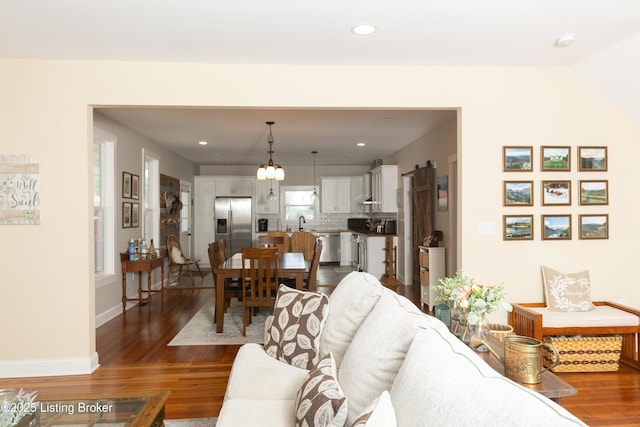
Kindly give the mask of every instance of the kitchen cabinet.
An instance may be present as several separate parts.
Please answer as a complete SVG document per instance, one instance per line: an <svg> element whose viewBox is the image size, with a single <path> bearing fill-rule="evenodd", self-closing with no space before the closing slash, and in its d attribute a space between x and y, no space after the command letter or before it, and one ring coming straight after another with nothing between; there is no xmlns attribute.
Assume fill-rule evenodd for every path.
<svg viewBox="0 0 640 427"><path fill-rule="evenodd" d="M215 178L216 197L235 196L246 196L250 197L254 196L254 190L256 181L255 177L237 176L219 176Z"/></svg>
<svg viewBox="0 0 640 427"><path fill-rule="evenodd" d="M371 171L372 212L397 213L397 197L396 195L398 186L397 165L382 165L375 168Z"/></svg>
<svg viewBox="0 0 640 427"><path fill-rule="evenodd" d="M352 266L352 232L340 232L340 265L348 266Z"/></svg>
<svg viewBox="0 0 640 427"><path fill-rule="evenodd" d="M386 236L384 235L369 235L361 233L360 236L361 254L364 264L361 269L367 272L379 279L381 277L385 274L386 266L385 262L386 258L385 244ZM396 236L393 237L393 245L397 246L398 241Z"/></svg>
<svg viewBox="0 0 640 427"><path fill-rule="evenodd" d="M277 214L280 210L280 199L279 182L274 180L256 180L255 191L256 209L256 213L261 214ZM274 200L269 200L268 196L271 189L276 197Z"/></svg>
<svg viewBox="0 0 640 427"><path fill-rule="evenodd" d="M360 175L356 176L350 176L350 212L356 213L357 212L365 212L365 207L364 202L367 196L365 193L365 179L366 175Z"/></svg>
<svg viewBox="0 0 640 427"><path fill-rule="evenodd" d="M323 177L321 180L321 213L347 213L351 212L351 197L350 190L351 186L350 177Z"/></svg>
<svg viewBox="0 0 640 427"><path fill-rule="evenodd" d="M435 301L437 294L434 289L434 286L437 285L440 279L446 277L445 266L445 248L441 247L431 247L419 246L419 257L421 296L421 305L427 305L430 311L435 307Z"/></svg>

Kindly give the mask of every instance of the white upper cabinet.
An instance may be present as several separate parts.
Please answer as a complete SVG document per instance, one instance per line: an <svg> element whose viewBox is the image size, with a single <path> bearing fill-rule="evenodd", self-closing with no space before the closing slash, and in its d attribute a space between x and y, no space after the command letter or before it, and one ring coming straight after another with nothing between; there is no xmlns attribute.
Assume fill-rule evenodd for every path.
<svg viewBox="0 0 640 427"><path fill-rule="evenodd" d="M377 212L392 213L397 212L397 198L396 194L398 186L397 165L381 165L371 171L372 207L372 212Z"/></svg>
<svg viewBox="0 0 640 427"><path fill-rule="evenodd" d="M237 196L248 196L250 197L254 195L254 190L256 181L255 177L237 176L220 176L216 178L216 197Z"/></svg>
<svg viewBox="0 0 640 427"><path fill-rule="evenodd" d="M321 180L321 213L351 213L351 194L350 196L351 182L350 177L323 177Z"/></svg>
<svg viewBox="0 0 640 427"><path fill-rule="evenodd" d="M270 214L279 213L280 200L279 193L279 182L275 180L256 180L256 189L255 193L256 207L256 213L263 214ZM268 195L272 189L275 196L275 200L269 200Z"/></svg>

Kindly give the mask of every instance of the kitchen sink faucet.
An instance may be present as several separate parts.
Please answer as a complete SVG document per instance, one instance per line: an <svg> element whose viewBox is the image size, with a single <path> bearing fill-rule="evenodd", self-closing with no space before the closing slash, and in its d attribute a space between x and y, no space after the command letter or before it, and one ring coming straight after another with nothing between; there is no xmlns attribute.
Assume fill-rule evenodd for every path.
<svg viewBox="0 0 640 427"><path fill-rule="evenodd" d="M303 226L302 224L305 223L306 225L306 221L304 216L300 216L299 219L299 230L302 231L304 227Z"/></svg>

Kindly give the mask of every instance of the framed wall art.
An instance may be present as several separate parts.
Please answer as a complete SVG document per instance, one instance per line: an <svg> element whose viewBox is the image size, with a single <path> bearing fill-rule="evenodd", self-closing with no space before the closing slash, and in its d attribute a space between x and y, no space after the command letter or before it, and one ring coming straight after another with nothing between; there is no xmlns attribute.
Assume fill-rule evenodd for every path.
<svg viewBox="0 0 640 427"><path fill-rule="evenodd" d="M503 171L508 172L529 172L533 170L533 146L503 146Z"/></svg>
<svg viewBox="0 0 640 427"><path fill-rule="evenodd" d="M579 183L580 205L608 205L608 180L580 180Z"/></svg>
<svg viewBox="0 0 640 427"><path fill-rule="evenodd" d="M533 215L503 215L503 240L507 241L520 240L533 240Z"/></svg>
<svg viewBox="0 0 640 427"><path fill-rule="evenodd" d="M572 236L571 223L571 215L542 215L542 240L571 240Z"/></svg>
<svg viewBox="0 0 640 427"><path fill-rule="evenodd" d="M130 228L131 226L131 211L132 207L130 202L123 202L122 205L122 228Z"/></svg>
<svg viewBox="0 0 640 427"><path fill-rule="evenodd" d="M561 181L542 181L542 205L571 205L571 195L570 186L571 182L567 180Z"/></svg>
<svg viewBox="0 0 640 427"><path fill-rule="evenodd" d="M541 171L570 171L570 160L571 148L568 146L541 146L541 158L540 163L541 167Z"/></svg>
<svg viewBox="0 0 640 427"><path fill-rule="evenodd" d="M448 211L448 176L446 175L436 177L437 185L437 211Z"/></svg>
<svg viewBox="0 0 640 427"><path fill-rule="evenodd" d="M131 177L131 197L136 200L139 199L139 176L137 175L132 174Z"/></svg>
<svg viewBox="0 0 640 427"><path fill-rule="evenodd" d="M578 149L578 155L579 171L607 171L607 147L604 146L596 147L579 146Z"/></svg>
<svg viewBox="0 0 640 427"><path fill-rule="evenodd" d="M503 181L503 206L533 206L533 181Z"/></svg>
<svg viewBox="0 0 640 427"><path fill-rule="evenodd" d="M122 197L127 199L131 198L131 192L132 176L131 174L127 172L123 172L122 177L123 175L122 182Z"/></svg>
<svg viewBox="0 0 640 427"><path fill-rule="evenodd" d="M139 227L139 203L132 203L131 212L131 227Z"/></svg>
<svg viewBox="0 0 640 427"><path fill-rule="evenodd" d="M608 214L582 214L584 215L579 215L580 239L608 239Z"/></svg>

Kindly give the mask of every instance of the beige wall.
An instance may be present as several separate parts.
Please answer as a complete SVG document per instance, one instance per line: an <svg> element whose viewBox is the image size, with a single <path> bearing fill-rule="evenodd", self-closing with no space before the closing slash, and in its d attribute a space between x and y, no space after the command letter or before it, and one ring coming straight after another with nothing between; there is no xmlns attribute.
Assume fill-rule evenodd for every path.
<svg viewBox="0 0 640 427"><path fill-rule="evenodd" d="M461 108L457 151L460 169L459 220L460 265L481 282L505 282L511 301L541 301L540 264L547 264L566 271L588 268L591 272L594 298L620 300L640 307L640 294L635 292L634 249L640 233L633 225L640 203L632 190L638 181L639 129L584 84L574 73L565 69L491 68L345 67L274 66L0 60L0 111L3 154L36 154L42 161L42 210L40 226L0 226L3 243L0 247L3 274L1 283L0 320L5 327L0 362L0 376L89 371L95 367L95 295L93 280L90 166L92 126L89 105L150 105L314 107ZM502 145L607 145L609 149L609 171L597 176L609 180L610 205L605 207L579 207L575 193L572 207L540 207L538 190L534 208L502 208L502 180L513 178L502 172ZM539 239L541 213L572 213L575 227L578 213L609 213L610 240L549 242ZM502 242L501 217L506 212L534 214L536 239L529 242ZM529 175L533 180L554 179L558 174L539 172L537 149L535 171ZM496 235L479 236L478 223L496 223ZM572 172L562 174L560 179L580 180L575 164Z"/></svg>

